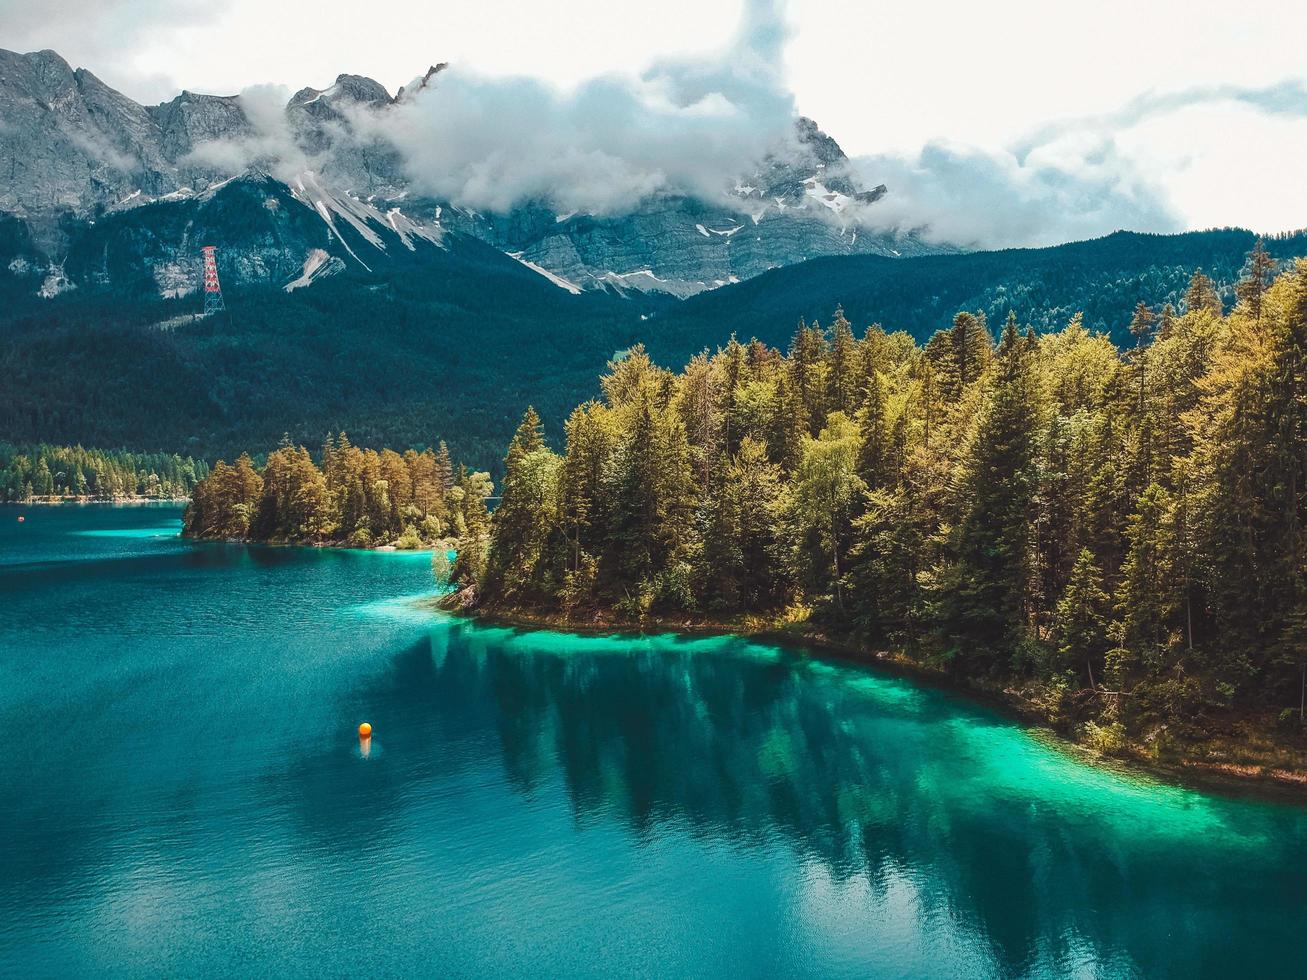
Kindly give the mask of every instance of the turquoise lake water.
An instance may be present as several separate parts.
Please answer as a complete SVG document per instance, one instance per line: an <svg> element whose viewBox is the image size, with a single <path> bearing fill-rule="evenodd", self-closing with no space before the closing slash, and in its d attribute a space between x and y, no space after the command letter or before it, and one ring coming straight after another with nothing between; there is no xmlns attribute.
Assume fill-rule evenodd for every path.
<svg viewBox="0 0 1307 980"><path fill-rule="evenodd" d="M1214 796L1083 766L1016 725L962 698L897 679L736 639L590 638L486 628L422 611L409 601L432 590L429 556L189 544L178 539L178 507L0 507L0 976L132 975L934 977L1035 976L1302 977L1307 926L1307 808ZM362 754L355 729L365 719L376 728L369 754Z"/></svg>

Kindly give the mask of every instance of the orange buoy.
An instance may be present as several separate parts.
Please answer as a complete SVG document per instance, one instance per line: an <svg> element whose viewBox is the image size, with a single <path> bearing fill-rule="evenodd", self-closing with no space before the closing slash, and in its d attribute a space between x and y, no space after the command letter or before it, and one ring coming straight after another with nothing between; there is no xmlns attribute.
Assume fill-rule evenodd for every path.
<svg viewBox="0 0 1307 980"><path fill-rule="evenodd" d="M365 722L360 724L358 729L359 737L365 739L370 738L372 731L372 727L369 723Z"/></svg>
<svg viewBox="0 0 1307 980"><path fill-rule="evenodd" d="M25 522L25 516L21 515L19 515L17 519L18 522L21 523Z"/></svg>

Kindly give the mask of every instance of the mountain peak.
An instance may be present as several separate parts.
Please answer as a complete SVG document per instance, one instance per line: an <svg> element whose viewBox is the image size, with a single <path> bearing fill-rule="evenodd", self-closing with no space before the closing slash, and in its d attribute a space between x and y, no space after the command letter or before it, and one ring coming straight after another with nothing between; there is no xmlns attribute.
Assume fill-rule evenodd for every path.
<svg viewBox="0 0 1307 980"><path fill-rule="evenodd" d="M310 106L321 106L325 107L342 100L354 103L377 105L388 105L394 102L387 89L377 81L366 76L343 73L338 75L333 84L327 88L321 90L311 87L306 87L296 92L288 104L288 108L292 109Z"/></svg>
<svg viewBox="0 0 1307 980"><path fill-rule="evenodd" d="M31 66L46 66L60 69L71 73L72 69L68 62L54 50L46 49L24 53L6 49L0 48L0 65L7 61L20 61Z"/></svg>
<svg viewBox="0 0 1307 980"><path fill-rule="evenodd" d="M414 148L398 146L382 125L363 125L357 109L391 116L390 107L430 87L428 98L440 99L435 79L448 65L437 62L393 97L379 81L343 72L326 89L303 88L285 105L285 132L268 141L239 96L206 95L187 90L159 105L145 108L80 68L75 73L55 51L20 54L0 51L0 112L7 134L0 146L0 211L20 215L48 254L66 252L71 238L85 237L96 213L128 212L152 201L214 200L219 190L259 160L274 171L287 194L240 195L258 176L235 181L222 199L281 210L327 226L298 237L304 248L322 248L321 234L344 235L370 246L397 234L406 247L417 237L437 242L444 231L461 232L489 243L567 288L647 289L686 296L817 255L869 252L895 255L930 249L915 239L875 229L864 222L861 206L877 200L886 189L863 187L838 144L807 117L795 118L791 132L753 174L722 174L723 196L689 192L653 193L621 214L577 218L556 211L548 198L507 204L502 212L482 213L455 199L430 198L412 178ZM162 222L173 209L151 210L149 220ZM312 173L287 179L286 172L312 166ZM68 213L88 224L80 231ZM305 209L288 207L297 198Z"/></svg>
<svg viewBox="0 0 1307 980"><path fill-rule="evenodd" d="M420 79L416 79L408 86L401 86L395 97L395 102L399 102L406 97L410 97L427 88L433 77L449 67L449 62L442 62L435 65L430 66Z"/></svg>
<svg viewBox="0 0 1307 980"><path fill-rule="evenodd" d="M32 98L47 99L75 83L75 75L69 63L55 52L49 49L33 52L21 53L0 48L0 87L20 91Z"/></svg>
<svg viewBox="0 0 1307 980"><path fill-rule="evenodd" d="M848 162L848 157L836 141L822 130L814 120L805 116L799 116L795 122L795 130L799 142L812 150L818 161L827 167Z"/></svg>
<svg viewBox="0 0 1307 980"><path fill-rule="evenodd" d="M340 94L356 102L376 104L389 104L394 101L385 87L370 77L351 74L341 74L336 77L335 86Z"/></svg>

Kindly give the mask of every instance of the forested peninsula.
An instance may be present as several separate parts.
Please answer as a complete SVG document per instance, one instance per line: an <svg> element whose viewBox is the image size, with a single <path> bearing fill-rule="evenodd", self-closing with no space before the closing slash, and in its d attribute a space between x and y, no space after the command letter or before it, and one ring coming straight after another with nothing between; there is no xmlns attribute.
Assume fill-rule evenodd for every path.
<svg viewBox="0 0 1307 980"><path fill-rule="evenodd" d="M1029 711L1101 750L1150 757L1203 757L1213 766L1302 778L1307 679L1307 260L1280 273L1260 245L1250 256L1234 308L1227 313L1206 275L1195 273L1180 310L1139 304L1128 327L1135 343L1124 351L1074 318L1061 330L1039 336L1009 315L995 343L983 316L964 312L923 346L874 324L859 337L839 311L827 328L801 324L787 353L734 339L715 353L696 356L679 375L656 366L639 346L611 363L600 400L584 403L567 419L562 453L547 446L538 416L529 410L507 452L505 479L487 545L471 549L457 576L462 607L517 621L602 625L719 623L750 629L790 628L884 655L1017 700Z"/></svg>
<svg viewBox="0 0 1307 980"><path fill-rule="evenodd" d="M1039 334L1010 315L995 336L983 314L963 311L924 344L874 323L859 336L840 310L827 326L801 323L787 352L736 339L693 358L679 374L659 367L640 345L613 358L599 398L578 406L565 422L562 452L549 447L536 411L528 409L507 451L502 496L492 515L490 476L452 465L447 451L379 452L328 439L317 464L306 448L282 445L259 472L248 457L218 465L194 490L183 533L191 537L362 547L455 547L458 561L437 574L455 587L445 605L498 620L578 628L710 628L795 635L986 691L1102 752L1307 783L1307 259L1282 271L1259 245L1249 257L1235 306L1227 312L1209 277L1195 272L1180 309L1136 306L1125 351L1075 317L1057 332Z"/></svg>
<svg viewBox="0 0 1307 980"><path fill-rule="evenodd" d="M456 539L478 542L486 540L490 519L485 502L493 489L489 474L454 466L443 442L437 450L396 452L355 447L344 433L323 443L318 466L306 448L285 444L270 454L260 471L246 453L230 465L219 460L208 477L196 487L183 518L183 536L200 539L371 548L417 549ZM475 547L467 549L465 561L475 558Z"/></svg>

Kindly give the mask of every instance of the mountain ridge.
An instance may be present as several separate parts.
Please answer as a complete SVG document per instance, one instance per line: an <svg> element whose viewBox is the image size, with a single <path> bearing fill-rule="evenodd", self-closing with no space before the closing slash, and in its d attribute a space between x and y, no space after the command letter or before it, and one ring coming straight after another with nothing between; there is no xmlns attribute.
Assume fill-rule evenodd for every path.
<svg viewBox="0 0 1307 980"><path fill-rule="evenodd" d="M996 330L1010 311L1041 332L1059 328L1080 312L1087 327L1107 334L1122 347L1135 343L1127 331L1131 310L1141 299L1160 309L1166 302L1181 310L1188 280L1199 268L1212 277L1227 306L1233 305L1235 288L1246 256L1260 236L1246 229L1225 228L1169 234L1117 231L1097 238L1051 246L1018 248L891 260L876 256L829 256L770 271L728 289L696 296L655 316L651 342L673 359L688 354L708 323L717 331L758 337L768 343L784 345L800 319L827 322L838 306L854 324L882 323L889 330L906 330L919 340L944 327L958 310L983 312ZM1271 255L1282 261L1307 254L1307 230L1263 238Z"/></svg>
<svg viewBox="0 0 1307 980"><path fill-rule="evenodd" d="M51 50L21 54L0 49L0 108L8 124L0 133L0 208L28 224L35 249L26 261L46 264L54 283L81 285L55 268L89 224L147 204L195 195L255 168L292 188L308 174L330 200L356 199L383 214L401 207L415 224L471 235L552 276L564 288L693 295L816 255L866 253L896 255L948 250L925 242L916 233L884 234L865 226L862 213L890 192L885 186L863 187L847 172L847 159L837 143L808 118L796 117L792 139L761 161L753 175L722 174L723 193L712 200L673 190L653 192L625 214L560 213L546 200L527 200L502 213L488 213L416 192L399 148L384 135L386 115L417 98L439 99L445 64L436 65L394 95L366 76L340 74L328 88L303 87L270 116L243 95L208 95L187 90L156 106L142 106Z"/></svg>

